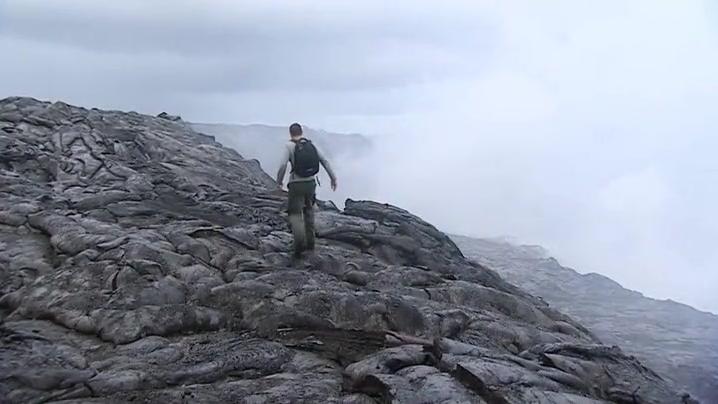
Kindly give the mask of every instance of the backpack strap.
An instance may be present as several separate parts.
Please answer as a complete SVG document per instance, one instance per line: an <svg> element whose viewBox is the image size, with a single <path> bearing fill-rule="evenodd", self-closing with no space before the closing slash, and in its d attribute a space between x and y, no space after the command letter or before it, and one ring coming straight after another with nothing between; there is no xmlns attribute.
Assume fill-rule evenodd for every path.
<svg viewBox="0 0 718 404"><path fill-rule="evenodd" d="M290 173L294 173L295 170L294 170L296 162L296 158L295 157L296 153L297 141L290 139L290 142L292 142L294 146L291 151L290 155L290 159L291 167Z"/></svg>
<svg viewBox="0 0 718 404"><path fill-rule="evenodd" d="M309 140L303 137L297 140L291 139L290 140L291 143L293 143L294 147L290 156L291 169L290 173L294 173L295 172L294 167L296 163L296 156L297 148L300 143L305 143L310 142Z"/></svg>

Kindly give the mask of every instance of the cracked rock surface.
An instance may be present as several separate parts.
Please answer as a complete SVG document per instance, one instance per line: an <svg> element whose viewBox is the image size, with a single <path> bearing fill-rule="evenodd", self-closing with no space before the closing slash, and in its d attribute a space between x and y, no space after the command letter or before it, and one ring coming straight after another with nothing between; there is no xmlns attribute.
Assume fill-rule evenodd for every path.
<svg viewBox="0 0 718 404"><path fill-rule="evenodd" d="M635 355L660 374L705 403L718 403L718 316L697 310L689 306L668 300L656 300L625 288L608 278L594 273L582 274L562 265L542 248L535 246L520 246L496 239L476 239L454 235L452 238L467 256L498 271L505 279L544 299L551 305L570 315L592 330L604 343L617 344L625 351Z"/></svg>
<svg viewBox="0 0 718 404"><path fill-rule="evenodd" d="M399 208L367 201L347 201L344 212L322 203L317 214L318 251L296 266L289 259L290 236L284 214L285 196L254 160L246 160L170 114L162 117L82 108L24 98L9 98L0 103L0 402L102 403L106 402L371 403L679 403L691 400L678 395L670 384L616 347L604 346L580 324L503 280L491 270L465 259L451 240L429 224Z"/></svg>

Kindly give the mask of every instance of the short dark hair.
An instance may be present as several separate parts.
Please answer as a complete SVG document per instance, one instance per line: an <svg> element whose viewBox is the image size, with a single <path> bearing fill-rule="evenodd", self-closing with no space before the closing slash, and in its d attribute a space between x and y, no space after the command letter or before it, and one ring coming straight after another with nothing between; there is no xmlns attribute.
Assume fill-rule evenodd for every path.
<svg viewBox="0 0 718 404"><path fill-rule="evenodd" d="M298 123L294 123L290 125L289 130L289 131L291 135L298 136L302 134L303 133L302 126Z"/></svg>

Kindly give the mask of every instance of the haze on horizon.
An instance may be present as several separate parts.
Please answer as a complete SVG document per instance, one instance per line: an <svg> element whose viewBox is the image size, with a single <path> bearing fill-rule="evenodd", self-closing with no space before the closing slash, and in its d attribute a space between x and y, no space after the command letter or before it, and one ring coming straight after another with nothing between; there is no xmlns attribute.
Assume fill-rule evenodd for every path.
<svg viewBox="0 0 718 404"><path fill-rule="evenodd" d="M0 96L23 95L92 107L179 114L189 121L287 125L295 120L324 130L370 134L380 147L372 161L372 187L354 196L390 202L412 211L451 233L480 236L511 236L522 242L542 244L564 263L582 272L595 271L654 298L669 298L718 313L718 214L718 163L715 156L718 145L718 3L709 0L561 1L550 2L516 1L365 1L352 3L329 1L179 1L0 0ZM351 178L341 178L341 185L351 191Z"/></svg>

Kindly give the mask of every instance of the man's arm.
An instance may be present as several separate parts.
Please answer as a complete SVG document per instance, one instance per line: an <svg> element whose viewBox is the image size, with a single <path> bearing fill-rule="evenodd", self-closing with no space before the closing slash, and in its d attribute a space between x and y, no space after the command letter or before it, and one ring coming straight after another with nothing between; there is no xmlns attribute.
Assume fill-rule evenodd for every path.
<svg viewBox="0 0 718 404"><path fill-rule="evenodd" d="M290 160L290 155L289 148L285 146L284 150L277 175L276 181L280 188L282 189L285 176L287 165Z"/></svg>
<svg viewBox="0 0 718 404"><path fill-rule="evenodd" d="M317 149L318 156L321 164L327 172L330 178L331 182L331 186L333 190L336 190L337 186L337 178L329 162L328 161L321 152L321 151Z"/></svg>

